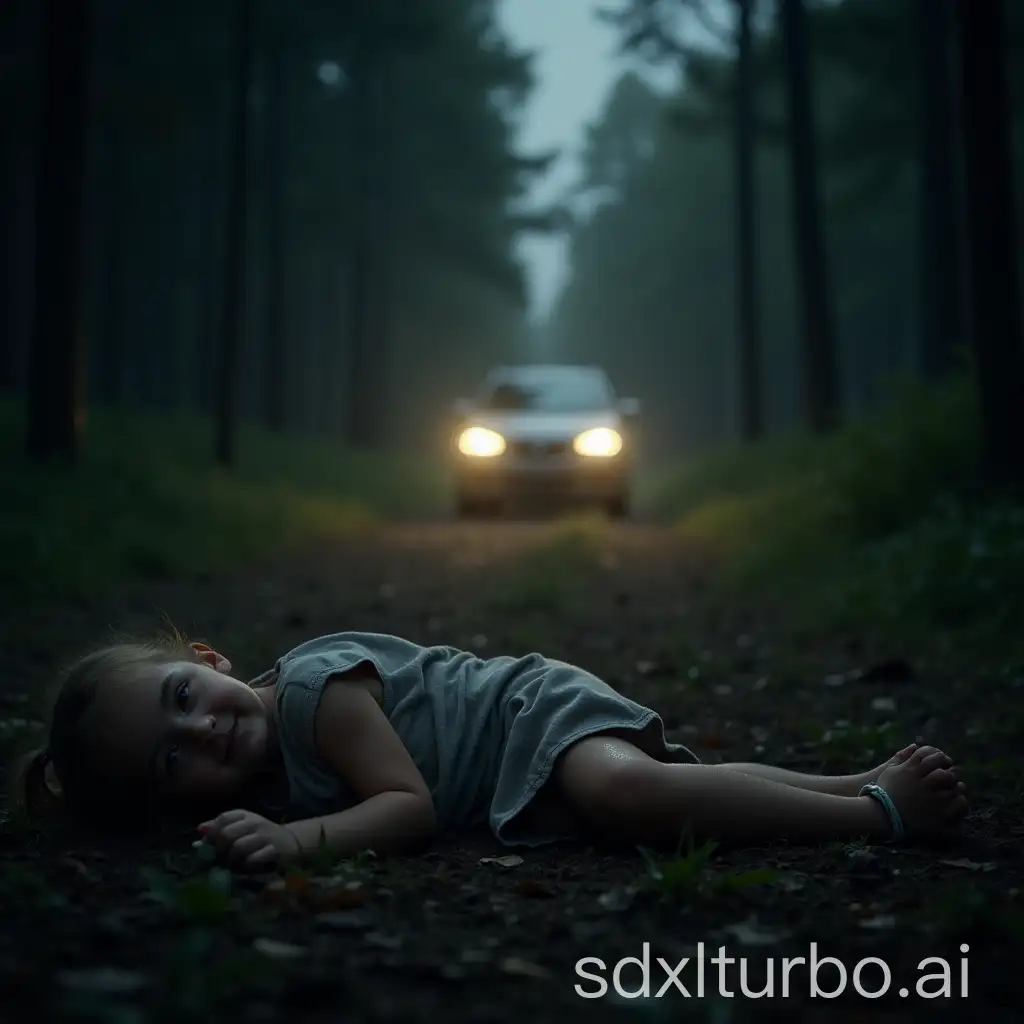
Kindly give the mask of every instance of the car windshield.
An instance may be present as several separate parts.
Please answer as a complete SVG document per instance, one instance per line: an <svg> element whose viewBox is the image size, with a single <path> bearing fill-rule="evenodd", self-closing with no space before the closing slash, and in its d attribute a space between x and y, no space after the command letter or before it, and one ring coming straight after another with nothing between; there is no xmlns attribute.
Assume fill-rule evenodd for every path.
<svg viewBox="0 0 1024 1024"><path fill-rule="evenodd" d="M600 374L581 373L516 380L506 379L498 382L481 397L480 408L493 411L586 412L607 409L612 401L608 390Z"/></svg>

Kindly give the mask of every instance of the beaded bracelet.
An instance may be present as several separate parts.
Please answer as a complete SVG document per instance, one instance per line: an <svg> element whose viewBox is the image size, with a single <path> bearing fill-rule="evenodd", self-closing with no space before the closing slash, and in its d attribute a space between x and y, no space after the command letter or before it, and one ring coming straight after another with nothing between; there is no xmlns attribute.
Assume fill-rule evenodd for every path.
<svg viewBox="0 0 1024 1024"><path fill-rule="evenodd" d="M867 795L881 803L888 815L892 828L892 841L899 842L904 838L905 832L900 816L891 798L884 788L876 784L872 783L864 786L859 792L860 796Z"/></svg>

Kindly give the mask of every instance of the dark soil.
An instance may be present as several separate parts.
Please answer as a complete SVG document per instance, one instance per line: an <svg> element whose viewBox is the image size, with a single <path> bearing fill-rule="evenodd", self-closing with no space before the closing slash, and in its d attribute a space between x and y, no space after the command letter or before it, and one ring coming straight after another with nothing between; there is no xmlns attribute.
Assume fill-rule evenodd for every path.
<svg viewBox="0 0 1024 1024"><path fill-rule="evenodd" d="M521 852L522 861L508 866L481 858L506 855L486 835L447 841L420 858L361 858L282 885L272 877L230 876L199 861L188 833L134 841L27 832L6 821L0 841L0 1016L7 1020L198 1021L554 1021L566 1016L700 1021L1021 1020L1024 1006L1018 987L1024 929L1020 762L1021 680L985 687L928 665L928 651L874 650L864 638L796 639L782 629L785 608L720 610L705 597L708 571L659 527L634 524L599 531L578 545L544 524L442 524L383 528L303 561L213 580L197 568L190 582L128 587L116 601L9 615L1 665L5 744L24 732L28 693L44 685L58 661L109 638L111 628L144 633L170 622L229 654L239 676L253 676L302 639L343 629L370 629L492 653L544 652L580 664L663 713L671 735L709 761L758 760L809 771L845 772L873 767L912 739L946 748L963 767L975 803L962 840L944 849L833 844L807 849L782 844L685 860L575 847ZM580 957L603 959L607 982L618 959L642 955L650 943L650 999L581 998L598 984L575 973ZM784 995L782 958L811 956L814 942L819 958L836 957L847 971L845 995L813 997L808 965L793 965ZM690 995L655 995L668 978L660 963L696 957L699 944L734 957L720 986L718 964L705 964L704 998L699 998L693 960L678 976ZM855 993L851 974L864 957L881 958L892 972L888 995L874 1000ZM916 991L919 978L942 970L931 956L950 964L950 995L927 999ZM773 961L775 996L755 999L741 993L739 959L746 957L748 990L757 992ZM868 992L884 984L879 964L867 964L858 980ZM825 964L816 977L825 994L837 988L839 971ZM635 992L642 977L635 963L621 972L622 987Z"/></svg>

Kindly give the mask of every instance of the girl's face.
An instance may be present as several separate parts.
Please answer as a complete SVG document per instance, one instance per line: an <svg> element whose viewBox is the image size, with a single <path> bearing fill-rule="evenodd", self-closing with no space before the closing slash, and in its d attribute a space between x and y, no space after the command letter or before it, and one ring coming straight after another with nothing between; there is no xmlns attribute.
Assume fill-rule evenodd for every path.
<svg viewBox="0 0 1024 1024"><path fill-rule="evenodd" d="M198 649L203 662L178 661L148 666L133 680L100 686L88 715L101 772L173 802L225 802L238 794L266 762L273 738L272 686L256 690L226 674L231 664L208 648Z"/></svg>

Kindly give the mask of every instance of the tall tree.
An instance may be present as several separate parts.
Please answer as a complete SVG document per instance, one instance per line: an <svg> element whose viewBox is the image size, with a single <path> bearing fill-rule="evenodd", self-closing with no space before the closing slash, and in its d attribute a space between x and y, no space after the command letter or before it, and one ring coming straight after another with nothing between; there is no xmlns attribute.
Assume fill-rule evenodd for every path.
<svg viewBox="0 0 1024 1024"><path fill-rule="evenodd" d="M784 41L789 120L792 193L802 312L802 379L804 411L808 427L818 431L825 431L837 425L839 418L839 372L834 330L831 292L821 214L819 171L804 0L780 0L781 29Z"/></svg>
<svg viewBox="0 0 1024 1024"><path fill-rule="evenodd" d="M383 215L380 188L386 158L383 152L384 134L379 130L382 114L380 96L383 56L365 42L356 46L348 67L351 110L350 150L354 161L355 181L352 224L349 244L348 317L349 384L345 406L348 412L346 439L356 447L369 447L376 443L379 425L376 421L377 390L374 386L374 368L379 366L377 346L384 338L375 335L381 313L376 304L387 300L379 292L381 261L385 258L378 233Z"/></svg>
<svg viewBox="0 0 1024 1024"><path fill-rule="evenodd" d="M24 387L28 352L26 341L27 313L26 300L30 295L31 266L26 256L29 251L32 180L32 144L34 104L26 103L24 97L33 93L37 62L35 41L38 37L39 4L0 4L0 104L5 112L0 128L0 392L16 392Z"/></svg>
<svg viewBox="0 0 1024 1024"><path fill-rule="evenodd" d="M266 111L264 130L265 153L264 166L266 177L264 189L266 232L265 246L266 266L264 285L264 323L266 358L264 374L264 413L266 424L271 430L282 431L285 426L285 406L288 367L285 328L287 229L288 129L287 76L290 23L271 17L271 4L265 0L263 7L264 15Z"/></svg>
<svg viewBox="0 0 1024 1024"><path fill-rule="evenodd" d="M956 0L960 41L963 127L969 236L972 326L978 373L985 457L990 478L996 485L1024 484L1024 405L1019 398L1024 369L1010 131L1010 111L1007 91L1003 0Z"/></svg>
<svg viewBox="0 0 1024 1024"><path fill-rule="evenodd" d="M954 125L954 102L953 45L954 33L953 0L916 0L919 35L919 122L920 126L919 191L920 241L919 273L920 279L920 362L926 378L936 380L946 375L954 366L955 354L962 342L963 326L959 197L956 179L957 150Z"/></svg>
<svg viewBox="0 0 1024 1024"><path fill-rule="evenodd" d="M41 92L35 204L36 217L35 310L30 366L27 445L30 456L39 459L55 457L71 464L77 460L84 423L84 343L82 319L86 93L91 5L85 0L46 0L42 10Z"/></svg>
<svg viewBox="0 0 1024 1024"><path fill-rule="evenodd" d="M736 142L737 218L737 255L739 302L739 361L741 434L746 441L756 441L763 434L763 416L761 398L761 354L757 259L757 209L755 191L756 172L755 161L756 126L754 103L754 76L751 20L753 0L736 0L737 20L737 67L735 132Z"/></svg>
<svg viewBox="0 0 1024 1024"><path fill-rule="evenodd" d="M734 177L735 181L735 253L737 304L737 367L739 424L741 436L749 442L758 439L763 431L760 318L757 248L757 219L755 158L757 127L754 93L754 54L752 22L756 0L734 0L736 65L734 88L734 106L730 116L735 139ZM702 76L702 54L683 42L683 17L695 18L706 31L723 43L722 32L712 18L707 0L630 0L625 8L608 16L624 32L624 47L662 59L669 56L692 75Z"/></svg>
<svg viewBox="0 0 1024 1024"><path fill-rule="evenodd" d="M217 366L216 449L217 461L226 467L234 463L235 453L239 360L245 326L244 304L246 289L248 206L248 161L250 130L250 111L249 104L254 28L254 0L235 0L237 17L231 80L233 99L228 161L229 170L226 200L225 291L219 342L221 355Z"/></svg>

